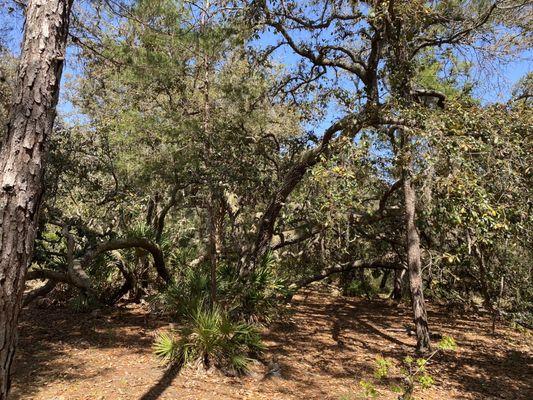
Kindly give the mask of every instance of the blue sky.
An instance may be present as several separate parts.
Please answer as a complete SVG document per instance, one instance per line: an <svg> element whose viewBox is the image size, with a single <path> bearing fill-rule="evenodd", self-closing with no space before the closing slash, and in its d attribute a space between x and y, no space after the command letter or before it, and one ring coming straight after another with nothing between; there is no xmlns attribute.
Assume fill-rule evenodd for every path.
<svg viewBox="0 0 533 400"><path fill-rule="evenodd" d="M507 63L494 66L489 73L479 65L473 64L474 73L479 72L479 79L481 83L476 89L476 96L486 103L499 102L504 102L509 99L513 86L525 75L533 70L533 51L530 49ZM19 52L23 26L23 20L18 10L9 12L9 7L12 3L8 0L0 0L0 29L7 28L9 32L3 39L9 46L12 52L16 54ZM79 72L73 54L74 49L70 48L68 52L63 77L63 83L71 77L75 77ZM277 52L276 57L278 62L289 66L294 65L298 59L290 50L284 49ZM60 102L59 111L64 114L72 112L72 106L65 99L64 90ZM268 34L258 41L262 44L271 43L274 39L272 34Z"/></svg>

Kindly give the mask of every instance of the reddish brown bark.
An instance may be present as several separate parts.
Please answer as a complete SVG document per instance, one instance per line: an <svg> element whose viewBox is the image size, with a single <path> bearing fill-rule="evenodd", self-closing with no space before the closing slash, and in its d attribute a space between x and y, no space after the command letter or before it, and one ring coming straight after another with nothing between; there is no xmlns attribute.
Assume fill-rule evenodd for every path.
<svg viewBox="0 0 533 400"><path fill-rule="evenodd" d="M0 400L6 399L9 387L9 373L16 346L16 328L21 306L26 272L31 259L43 189L43 174L49 138L56 115L55 108L57 104L68 30L69 18L72 0L30 0L26 8L26 20L22 51L18 70L13 103L5 136L0 151Z"/></svg>

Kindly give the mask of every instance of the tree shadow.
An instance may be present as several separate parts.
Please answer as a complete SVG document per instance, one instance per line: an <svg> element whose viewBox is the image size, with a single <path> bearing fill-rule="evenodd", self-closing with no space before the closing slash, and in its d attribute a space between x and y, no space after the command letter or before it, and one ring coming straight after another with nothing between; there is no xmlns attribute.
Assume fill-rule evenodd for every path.
<svg viewBox="0 0 533 400"><path fill-rule="evenodd" d="M268 332L265 338L269 341L269 352L281 366L283 378L297 388L296 393L303 398L322 395L326 398L331 398L331 391L327 391L333 378L338 382L355 382L372 370L375 356L381 354L391 357L402 357L409 351L414 350L414 343L405 342L386 332L374 321L384 322L382 312L377 319L376 309L384 308L384 304L378 302L369 308L365 306L364 300L354 300L342 297L334 300L328 296L327 300L315 294L294 297L293 306L297 311L290 321L285 321L281 326L290 326L292 329L281 329L277 326ZM394 317L392 324L401 323L402 317L393 314L398 310L388 307L384 320ZM362 357L362 353L373 354L372 358ZM373 317L372 324L367 321Z"/></svg>
<svg viewBox="0 0 533 400"><path fill-rule="evenodd" d="M273 398L331 398L339 388L354 386L361 379L372 380L376 356L392 359L398 367L406 355L414 355L415 338L408 336L402 326L413 323L409 304L397 305L381 299L368 300L359 298L334 297L326 293L314 292L306 296L296 296L291 307L294 312L286 316L285 320L271 326L264 336L268 349L266 356L281 366L281 376L269 380L253 379L238 381L252 391L274 393ZM87 314L77 314L65 309L26 310L21 322L20 343L15 368L13 400L20 400L33 397L43 387L52 385L55 395L61 393L61 386L75 384L89 388L113 377L114 384L127 376L131 369L120 364L125 360L137 359L137 355L150 358L153 331L169 322L132 310L105 310L98 318ZM497 337L489 334L490 320L467 314L450 315L444 307L430 305L428 311L430 326L440 333L454 337L458 345L458 352L439 354L428 364L428 371L435 377L437 398L446 398L451 390L469 398L533 399L533 360L530 349L516 333L502 326ZM157 369L155 364L147 364L136 376L138 383L127 398L137 398L141 400L155 400L169 395L169 391L179 395L184 392L202 399L202 393L212 397L215 389L223 399L229 384L216 379L206 386L208 380L192 378L195 383L193 391L183 384L188 378L179 378L180 368L171 368L163 372ZM115 366L103 362L94 368L87 362L95 349L105 349L101 354L116 358ZM80 352L87 352L86 356L72 356Z"/></svg>
<svg viewBox="0 0 533 400"><path fill-rule="evenodd" d="M166 389L171 385L173 380L179 373L182 367L182 364L174 364L167 368L165 372L157 382L144 394L138 400L157 400Z"/></svg>
<svg viewBox="0 0 533 400"><path fill-rule="evenodd" d="M25 308L19 322L19 343L12 370L12 380L11 399L18 400L29 398L43 387L54 383L89 381L103 375L112 370L109 366L101 366L95 369L72 356L72 352L84 352L95 348L102 349L125 349L136 354L150 347L152 342L151 332L165 323L165 321L147 319L146 315L133 313L128 310L118 308L101 312L98 316L84 313L77 313L65 308L51 308L47 309Z"/></svg>
<svg viewBox="0 0 533 400"><path fill-rule="evenodd" d="M415 356L415 338L402 328L413 323L409 304L395 304L386 300L338 297L332 301L323 301L320 294L294 297L293 307L298 310L292 325L299 328L288 331L271 331L267 337L275 343L268 348L278 359L286 378L292 380L302 393L302 397L318 393L329 379L351 380L372 379L376 356L393 359L399 370L402 360L408 355ZM529 352L510 348L507 337L494 337L484 328L490 325L485 317L463 314L451 316L444 307L430 305L428 311L430 325L435 332L454 337L460 347L457 352L437 355L428 366L429 372L433 374L437 382L436 390L445 393L451 387L473 398L533 399L532 385L533 379L532 357ZM502 332L509 335L509 330L502 327Z"/></svg>

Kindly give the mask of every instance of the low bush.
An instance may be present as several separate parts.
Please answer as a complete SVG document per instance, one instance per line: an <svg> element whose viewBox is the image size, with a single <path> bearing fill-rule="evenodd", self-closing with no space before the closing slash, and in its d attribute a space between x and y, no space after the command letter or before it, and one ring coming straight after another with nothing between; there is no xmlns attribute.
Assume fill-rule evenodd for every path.
<svg viewBox="0 0 533 400"><path fill-rule="evenodd" d="M207 304L209 289L209 280L207 272L200 266L198 268L186 267L181 272L175 279L173 283L167 286L164 290L152 297L150 302L152 307L156 310L180 319L189 319L194 312Z"/></svg>
<svg viewBox="0 0 533 400"><path fill-rule="evenodd" d="M255 270L246 277L239 276L238 270L234 265L221 262L217 271L217 300L234 320L244 320L252 322L268 322L280 312L279 301L287 296L288 292L287 285L275 272L275 261L271 255L267 254ZM151 298L151 304L153 308L164 313L180 319L189 319L198 308L205 307L208 299L210 281L209 276L209 267L206 263L192 267L184 267L175 277L174 282L163 291Z"/></svg>
<svg viewBox="0 0 533 400"><path fill-rule="evenodd" d="M410 400L414 399L413 394L417 384L423 389L431 387L435 382L433 377L428 372L426 368L427 363L438 353L442 351L455 351L457 346L455 341L452 337L444 336L437 345L436 349L426 358L419 358L415 359L409 356L404 359L403 361L405 368L402 368L402 373L405 383L401 388L402 395L398 398L401 400Z"/></svg>
<svg viewBox="0 0 533 400"><path fill-rule="evenodd" d="M289 293L288 285L276 272L276 262L273 256L269 252L263 258L259 266L246 277L240 277L237 271L230 266L223 266L219 271L219 289L222 300L235 318L256 322L269 322L281 312L280 304L280 300L285 299Z"/></svg>
<svg viewBox="0 0 533 400"><path fill-rule="evenodd" d="M230 374L243 374L247 372L252 359L260 354L264 348L259 332L256 327L251 324L233 321L226 312L215 306L210 310L200 306L187 324L177 331L159 333L154 344L154 352L164 363L169 364L173 363L181 365L199 364L207 368L214 366Z"/></svg>

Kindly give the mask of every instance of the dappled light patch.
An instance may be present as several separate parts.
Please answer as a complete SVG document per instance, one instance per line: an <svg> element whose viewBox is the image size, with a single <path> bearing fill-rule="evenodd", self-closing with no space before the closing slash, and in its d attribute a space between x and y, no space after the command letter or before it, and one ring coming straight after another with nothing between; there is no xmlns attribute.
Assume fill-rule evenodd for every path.
<svg viewBox="0 0 533 400"><path fill-rule="evenodd" d="M403 304L397 305L381 299L342 298L323 291L315 292L307 291L295 296L291 314L262 333L266 347L263 363L252 363L249 375L240 378L227 376L213 370L206 372L191 368L180 371L162 368L151 349L155 331L169 329L169 321L152 315L146 307L136 306L103 312L98 318L50 307L45 314L39 309L27 309L21 327L20 350L17 355L13 399L49 400L53 398L73 400L90 399L121 399L125 400L184 399L328 399L337 400L344 396L361 394L360 381L372 382L382 399L396 399L397 394L391 389L401 376L399 370L403 358L414 355L415 340L401 326L411 323L409 307ZM498 336L491 335L491 318L472 318L469 314L451 315L446 308L429 304L429 318L435 331L453 337L457 343L457 351L439 353L425 366L435 381L430 388L419 391L419 398L439 400L490 398L495 392L503 399L530 399L533 356L530 335L521 333L504 326L498 326ZM389 362L388 379L375 381L376 355Z"/></svg>

